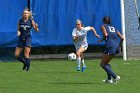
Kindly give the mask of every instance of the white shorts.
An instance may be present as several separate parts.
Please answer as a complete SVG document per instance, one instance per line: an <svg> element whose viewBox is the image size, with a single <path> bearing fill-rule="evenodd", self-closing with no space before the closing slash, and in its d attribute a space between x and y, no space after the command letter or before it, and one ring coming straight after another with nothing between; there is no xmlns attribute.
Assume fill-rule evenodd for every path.
<svg viewBox="0 0 140 93"><path fill-rule="evenodd" d="M86 51L88 47L88 46L89 45L83 45L79 46L74 46L76 47L76 51L78 51L82 46Z"/></svg>

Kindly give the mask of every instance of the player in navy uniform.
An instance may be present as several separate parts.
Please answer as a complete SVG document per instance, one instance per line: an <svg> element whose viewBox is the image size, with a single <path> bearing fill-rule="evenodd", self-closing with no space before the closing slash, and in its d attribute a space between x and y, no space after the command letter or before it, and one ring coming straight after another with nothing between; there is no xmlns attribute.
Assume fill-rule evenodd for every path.
<svg viewBox="0 0 140 93"><path fill-rule="evenodd" d="M102 40L98 40L98 42L101 42L105 40L106 44L105 46L104 55L102 57L100 65L106 72L108 77L106 78L108 79L103 80L103 82L110 83L117 83L118 80L120 80L120 76L117 75L112 71L111 66L109 63L112 58L118 53L119 53L120 49L120 48L124 39L123 37L118 30L115 29L111 24L110 17L107 17L107 16L103 18L103 23L105 23L101 26L101 30L103 34L103 36ZM120 42L118 42L118 37L120 38ZM113 77L113 81L112 79Z"/></svg>
<svg viewBox="0 0 140 93"><path fill-rule="evenodd" d="M26 70L27 72L30 68L30 61L29 56L31 48L32 37L31 36L31 32L30 32L32 27L34 28L37 33L39 31L38 26L32 19L31 21L31 12L27 9L26 8L23 12L22 20L21 18L18 23L18 27L17 36L19 37L18 42L18 44L15 51L15 57L20 61L23 63L23 70L27 69ZM24 57L20 56L20 54L23 49L24 47Z"/></svg>

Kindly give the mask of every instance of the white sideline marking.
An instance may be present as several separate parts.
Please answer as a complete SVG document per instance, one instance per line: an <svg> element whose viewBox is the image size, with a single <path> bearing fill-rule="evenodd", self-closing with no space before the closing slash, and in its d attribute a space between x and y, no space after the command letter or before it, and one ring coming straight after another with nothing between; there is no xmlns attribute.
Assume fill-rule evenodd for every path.
<svg viewBox="0 0 140 93"><path fill-rule="evenodd" d="M131 64L129 63L123 62L125 63L122 64L127 65Z"/></svg>

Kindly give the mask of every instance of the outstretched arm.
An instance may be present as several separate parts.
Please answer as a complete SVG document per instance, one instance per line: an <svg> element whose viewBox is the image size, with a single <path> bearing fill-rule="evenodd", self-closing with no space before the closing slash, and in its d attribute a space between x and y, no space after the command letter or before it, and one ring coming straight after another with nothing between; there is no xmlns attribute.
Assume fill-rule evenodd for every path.
<svg viewBox="0 0 140 93"><path fill-rule="evenodd" d="M90 30L92 30L94 34L97 38L101 38L100 37L97 33L95 29L92 27L90 27Z"/></svg>
<svg viewBox="0 0 140 93"><path fill-rule="evenodd" d="M104 26L100 26L102 27L100 28L102 32L103 36L103 38L102 39L97 41L99 44L99 42L103 42L106 38L108 35L106 30Z"/></svg>

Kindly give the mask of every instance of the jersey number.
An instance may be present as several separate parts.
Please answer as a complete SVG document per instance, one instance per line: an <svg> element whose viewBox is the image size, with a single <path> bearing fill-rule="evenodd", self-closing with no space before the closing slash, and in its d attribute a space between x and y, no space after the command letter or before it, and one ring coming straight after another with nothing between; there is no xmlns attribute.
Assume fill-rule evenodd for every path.
<svg viewBox="0 0 140 93"><path fill-rule="evenodd" d="M26 30L26 26L24 26L23 29Z"/></svg>
<svg viewBox="0 0 140 93"><path fill-rule="evenodd" d="M110 27L109 25L109 28L110 32L115 32L115 28L114 27Z"/></svg>

